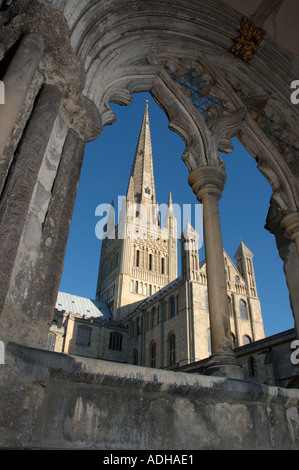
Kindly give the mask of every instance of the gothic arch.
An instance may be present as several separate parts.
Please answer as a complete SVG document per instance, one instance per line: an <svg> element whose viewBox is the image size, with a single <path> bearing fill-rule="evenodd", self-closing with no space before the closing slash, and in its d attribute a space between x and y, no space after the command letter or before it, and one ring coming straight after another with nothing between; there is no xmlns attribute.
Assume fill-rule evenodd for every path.
<svg viewBox="0 0 299 470"><path fill-rule="evenodd" d="M111 10L100 2L83 2L76 4L68 0L52 1L63 11L71 31L71 42L86 71L85 95L96 103L103 120L103 125L112 123L116 119L109 106L111 101L126 105L130 104L132 92L149 91L168 117L170 129L178 133L187 145L183 159L191 172L196 166L221 164L218 154L219 150L228 152L232 151L231 138L237 135L250 153L257 160L259 169L269 182L273 190L273 200L283 213L298 211L298 191L294 179L294 174L288 164L286 157L257 123L265 118L265 109L273 119L274 127L287 131L292 150L299 151L294 123L287 116L290 104L290 93L289 86L292 80L291 55L281 55L281 47L269 37L264 38L265 46L261 48L261 59L252 62L249 67L241 61L237 61L229 51L227 40L227 29L232 40L238 35L239 13L226 6L215 13L213 2L204 1L204 17L201 4L191 5L186 0L170 7L154 1L149 7L142 1L132 4L130 11L124 2L115 2ZM217 85L213 90L216 96L230 95L229 113L207 125L186 96L181 92L165 70L165 63L178 69L178 62L185 71L195 59L216 79ZM275 58L279 73L272 77L262 73L261 61L270 66ZM276 111L275 97L279 99L281 117ZM215 26L220 35L215 37ZM296 180L299 173L296 168ZM291 160L296 160L293 154Z"/></svg>
<svg viewBox="0 0 299 470"><path fill-rule="evenodd" d="M149 91L168 117L170 128L181 136L187 146L182 157L190 172L204 166L224 167L218 151L232 151L231 138L237 136L257 161L259 169L267 178L273 188L273 199L282 215L298 213L299 204L298 183L299 174L296 159L298 152L298 137L294 122L299 116L299 111L294 107L290 110L290 84L299 70L296 58L267 34L255 57L248 63L236 58L230 51L240 27L240 13L222 2L215 8L215 0L204 0L190 4L189 0L171 1L117 0L110 2L91 0L49 0L45 3L35 0L31 2L13 2L1 32L1 58L28 33L42 37L44 50L29 91L24 94L24 120L16 121L14 131L8 142L11 156L24 138L24 130L38 104L36 98L45 88L55 93L56 109L52 116L53 132L49 132L49 143L56 132L55 153L63 155L49 177L46 199L41 210L32 206L32 196L35 188L33 179L27 202L20 210L35 223L34 257L29 247L25 257L19 245L24 235L25 216L21 227L15 219L16 236L14 257L10 257L11 271L6 269L7 275L0 293L0 309L14 278L22 272L27 291L31 293L27 312L37 312L42 296L36 271L46 265L49 271L43 274L53 287L47 307L41 315L43 323L53 305L62 267L68 229L63 227L70 216L83 156L84 143L94 139L100 134L102 126L112 123L115 118L108 104L113 101L123 105L131 104L131 93ZM225 112L215 113L204 119L183 90L170 75L181 67L184 74L196 60L214 81L207 91L227 105ZM59 245L60 260L55 261L56 277L48 267L55 251L55 244ZM6 189L15 168L7 157ZM18 292L15 284L7 306L9 312ZM17 309L18 323L22 317L23 299L19 299ZM70 202L61 217L65 194ZM50 148L45 145L44 155L40 155L39 164L44 164L42 158ZM276 65L276 73L268 75L274 61ZM299 227L292 225L292 241ZM32 330L31 340L34 345L37 337Z"/></svg>

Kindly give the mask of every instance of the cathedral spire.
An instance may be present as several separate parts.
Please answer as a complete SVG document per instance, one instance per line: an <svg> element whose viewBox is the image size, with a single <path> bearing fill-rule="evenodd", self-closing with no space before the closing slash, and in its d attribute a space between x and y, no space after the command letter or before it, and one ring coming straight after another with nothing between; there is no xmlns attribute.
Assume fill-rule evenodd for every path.
<svg viewBox="0 0 299 470"><path fill-rule="evenodd" d="M128 187L127 194L127 199L132 201L132 196L134 196L134 202L139 203L141 202L156 203L155 186L154 180L153 165L152 151L150 130L148 108L148 103L146 103L145 109L138 141Z"/></svg>

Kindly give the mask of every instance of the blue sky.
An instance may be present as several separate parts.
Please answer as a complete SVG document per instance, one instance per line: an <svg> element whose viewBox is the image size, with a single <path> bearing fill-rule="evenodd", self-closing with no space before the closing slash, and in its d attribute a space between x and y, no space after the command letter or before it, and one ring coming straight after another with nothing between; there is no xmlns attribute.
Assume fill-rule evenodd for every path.
<svg viewBox="0 0 299 470"><path fill-rule="evenodd" d="M97 140L87 144L70 231L63 273L60 286L61 291L95 299L97 276L101 245L101 241L96 237L95 228L100 218L95 216L96 206L105 203L110 204L113 199L117 207L118 196L125 196L147 98L149 102L149 116L152 142L156 196L159 204L167 203L169 192L172 192L173 203L196 205L197 201L188 183L188 170L181 158L185 145L180 137L168 129L168 120L164 113L156 104L148 93L133 94L133 103L129 106L124 107L112 104L111 106L117 117L116 122L111 126L106 126ZM219 203L221 217L223 244L232 261L241 239L254 254L253 260L255 271L258 293L261 303L266 337L294 327L282 263L277 252L274 236L264 229L271 193L270 185L257 169L255 160L250 156L236 138L232 155L222 155L225 162L228 179L221 199ZM200 260L204 258L204 248L199 251Z"/></svg>

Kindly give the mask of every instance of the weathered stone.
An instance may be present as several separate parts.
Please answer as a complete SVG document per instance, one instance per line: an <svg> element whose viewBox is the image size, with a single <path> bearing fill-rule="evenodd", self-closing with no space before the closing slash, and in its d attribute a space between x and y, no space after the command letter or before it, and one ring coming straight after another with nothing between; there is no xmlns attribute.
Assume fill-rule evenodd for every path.
<svg viewBox="0 0 299 470"><path fill-rule="evenodd" d="M2 398L0 404L0 448L46 449L80 449L187 450L275 450L299 450L299 435L298 390L285 390L260 385L250 382L150 369L64 355L23 347L11 343L6 346L7 362L0 369L0 392Z"/></svg>

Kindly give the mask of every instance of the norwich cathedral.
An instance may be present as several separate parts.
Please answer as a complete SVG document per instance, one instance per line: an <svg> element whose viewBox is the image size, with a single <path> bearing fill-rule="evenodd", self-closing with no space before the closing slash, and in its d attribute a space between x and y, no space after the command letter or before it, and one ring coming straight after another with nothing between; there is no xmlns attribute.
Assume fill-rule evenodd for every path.
<svg viewBox="0 0 299 470"><path fill-rule="evenodd" d="M101 251L96 300L87 299L59 291L54 317L49 336L48 348L55 351L101 359L113 360L146 367L175 369L208 357L212 354L211 347L206 265L205 260L199 260L199 235L188 222L181 235L177 233L178 224L174 212L172 197L170 192L165 220L159 216L156 197L148 105L146 104L125 200L125 220L115 227L115 215L113 205L105 228L106 232ZM253 253L241 242L235 254L235 264L223 250L226 275L230 320L232 349L259 340L265 337L260 303L258 297L253 265ZM178 242L181 243L181 275L178 277ZM140 206L144 208L144 221L141 216ZM121 230L125 233L122 238L117 237Z"/></svg>
<svg viewBox="0 0 299 470"><path fill-rule="evenodd" d="M180 451L197 461L196 450L299 450L299 67L298 0L0 0L0 449L29 450L92 450L113 452L129 450L135 463L134 451L167 452ZM153 155L150 129L151 105L141 111L135 156L123 151L125 198L111 203L109 213L96 225L102 236L100 259L93 300L59 291L72 218L87 144L103 139L102 130L116 121L114 105L129 106L137 93L149 93L166 117L168 128L181 140L182 150L177 157L186 172L177 175L176 188L154 177L160 155ZM266 232L273 245L273 260L268 258L265 283L275 278L274 257L278 257L287 306L291 313L291 329L266 337L262 318L272 321L272 307L264 311L264 287L256 269L261 256L255 247L240 242L233 250L223 245L222 207L224 191L229 185L229 163L242 179L247 178L244 160L228 160L236 141L249 153L254 169L267 185L267 195L250 180L263 212L257 226ZM198 217L180 220L175 190L186 186ZM109 171L103 173L118 198L114 185L119 160L117 155L109 160ZM273 305L281 293L272 288L268 297L282 323L287 313ZM160 184L167 188L168 200L158 202L156 190ZM97 155L103 167L106 155Z"/></svg>

